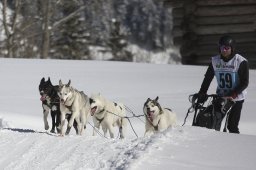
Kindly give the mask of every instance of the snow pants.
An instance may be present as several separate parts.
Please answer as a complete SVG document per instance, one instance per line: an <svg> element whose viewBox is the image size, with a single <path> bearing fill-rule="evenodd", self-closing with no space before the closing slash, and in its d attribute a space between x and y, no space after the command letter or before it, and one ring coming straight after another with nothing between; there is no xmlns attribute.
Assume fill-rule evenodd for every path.
<svg viewBox="0 0 256 170"><path fill-rule="evenodd" d="M239 130L238 126L239 124L241 113L242 108L244 101L245 100L240 100L242 101L236 101L236 102L232 108L229 114L227 125L227 129L228 129L230 133L238 133L238 134L240 133Z"/></svg>

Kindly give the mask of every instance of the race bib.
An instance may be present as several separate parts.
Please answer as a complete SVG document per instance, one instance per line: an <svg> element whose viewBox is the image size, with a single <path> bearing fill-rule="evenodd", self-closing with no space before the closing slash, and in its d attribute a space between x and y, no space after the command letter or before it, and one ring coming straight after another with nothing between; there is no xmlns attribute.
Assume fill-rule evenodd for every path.
<svg viewBox="0 0 256 170"><path fill-rule="evenodd" d="M236 72L226 72L216 71L215 75L217 80L218 85L217 92L220 96L225 96L231 92L231 90L232 90L236 87L238 82L237 79L238 77Z"/></svg>

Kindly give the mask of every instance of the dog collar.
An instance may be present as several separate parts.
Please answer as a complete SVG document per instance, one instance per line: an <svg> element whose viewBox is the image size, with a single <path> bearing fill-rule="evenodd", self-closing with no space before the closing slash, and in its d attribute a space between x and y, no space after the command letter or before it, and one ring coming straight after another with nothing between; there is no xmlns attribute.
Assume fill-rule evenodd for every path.
<svg viewBox="0 0 256 170"><path fill-rule="evenodd" d="M104 118L99 119L99 117L98 119L96 115L95 117L99 122L100 125L101 123L104 119L105 116L102 117ZM100 114L105 111L104 107L98 114Z"/></svg>
<svg viewBox="0 0 256 170"><path fill-rule="evenodd" d="M96 117L96 118L99 122L100 125L101 123L104 119L104 117L100 119Z"/></svg>

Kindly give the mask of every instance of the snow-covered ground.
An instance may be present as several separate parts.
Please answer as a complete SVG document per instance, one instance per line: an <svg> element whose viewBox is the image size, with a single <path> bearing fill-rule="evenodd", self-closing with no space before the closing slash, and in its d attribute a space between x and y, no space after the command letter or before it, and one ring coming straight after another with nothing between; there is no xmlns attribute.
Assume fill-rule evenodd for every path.
<svg viewBox="0 0 256 170"><path fill-rule="evenodd" d="M199 66L167 65L160 65L136 63L88 61L22 59L0 59L0 77L1 81L0 90L0 169L18 170L53 169L84 169L134 169L139 170L143 169L208 170L254 170L256 166L255 158L256 148L256 116L255 112L256 90L256 70L250 70L250 83L247 98L245 102L240 123L241 135L225 133L191 126L193 115L189 115L186 125L182 127L183 120L190 105L187 96L198 91L207 67ZM83 136L76 136L73 128L69 136L61 137L44 130L43 121L43 116L38 87L41 78L50 76L53 84L57 84L60 78L64 83L71 79L71 84L79 90L83 90L88 95L99 92L110 100L124 102L136 115L141 115L143 105L148 97L153 98L159 95L159 102L165 107L169 107L178 114L178 126L150 137L143 137L144 129L144 119L131 118L132 125L139 137L133 133L132 128L128 126L127 138L123 140L116 139L107 139L99 136L92 136L91 118ZM213 82L208 93L214 93L216 83Z"/></svg>

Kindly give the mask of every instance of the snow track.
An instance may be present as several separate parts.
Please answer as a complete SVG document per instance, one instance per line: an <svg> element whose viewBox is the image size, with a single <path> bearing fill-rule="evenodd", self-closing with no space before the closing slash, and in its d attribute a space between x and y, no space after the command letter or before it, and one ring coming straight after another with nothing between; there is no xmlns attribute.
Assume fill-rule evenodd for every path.
<svg viewBox="0 0 256 170"><path fill-rule="evenodd" d="M149 142L149 139L126 139L122 140L116 139L108 139L100 137L86 136L78 136L74 135L61 137L49 133L37 132L22 130L18 131L14 129L8 128L0 131L1 138L0 149L3 157L0 161L0 167L5 167L6 170L37 169L54 169L58 170L69 169L122 169L129 167L130 163L139 158L139 153L145 151Z"/></svg>
<svg viewBox="0 0 256 170"><path fill-rule="evenodd" d="M146 165L147 169L157 169L159 166L167 168L170 164L181 169L200 169L221 169L225 166L225 169L232 169L236 167L244 169L249 169L254 166L254 157L251 157L256 151L254 144L256 140L256 136L240 135L235 135L217 132L203 128L187 126L188 127L176 127L154 135L150 137L142 137L135 139L108 139L97 136L81 136L73 135L62 137L46 132L36 132L32 130L28 130L4 128L0 131L0 148L1 152L0 167L5 170L41 170L45 169L58 170L68 169L69 170L100 169L104 170L115 169L121 170L126 169L142 169ZM245 159L241 159L239 155L241 155Z"/></svg>

